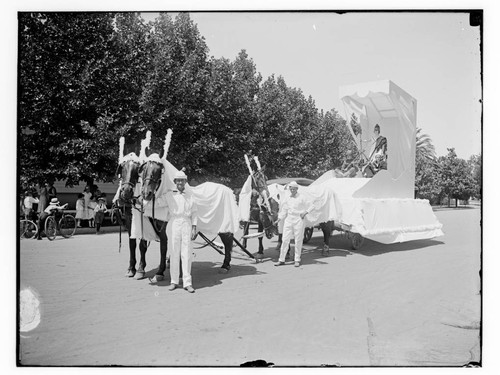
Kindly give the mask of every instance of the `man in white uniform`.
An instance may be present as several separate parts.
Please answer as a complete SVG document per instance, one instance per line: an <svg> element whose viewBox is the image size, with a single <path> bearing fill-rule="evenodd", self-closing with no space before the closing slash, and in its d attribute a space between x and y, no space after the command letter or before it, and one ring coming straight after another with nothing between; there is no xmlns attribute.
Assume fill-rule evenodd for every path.
<svg viewBox="0 0 500 375"><path fill-rule="evenodd" d="M280 255L279 259L275 266L285 265L285 257L289 247L290 242L293 235L295 240L295 254L294 259L296 268L300 266L302 245L304 234L304 218L312 208L311 204L306 199L303 195L298 194L298 185L294 180L288 185L291 195L284 199L284 201L279 214L279 220L284 220L283 233L283 238L281 246Z"/></svg>
<svg viewBox="0 0 500 375"><path fill-rule="evenodd" d="M197 213L197 207L192 196L185 191L185 185L187 181L187 177L185 173L181 171L174 176L174 182L177 186L177 190L167 192L166 197L169 213L169 220L167 226L168 248L170 256L170 268L171 284L168 290L172 291L176 289L179 284L179 263L181 261L183 277L183 286L190 294L195 291L192 285L191 271L192 253L192 245L191 241L196 237Z"/></svg>

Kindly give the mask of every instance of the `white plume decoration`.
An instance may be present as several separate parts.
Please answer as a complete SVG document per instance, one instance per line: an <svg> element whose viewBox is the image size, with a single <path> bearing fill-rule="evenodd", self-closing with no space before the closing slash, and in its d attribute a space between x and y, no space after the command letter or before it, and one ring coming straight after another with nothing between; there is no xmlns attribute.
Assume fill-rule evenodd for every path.
<svg viewBox="0 0 500 375"><path fill-rule="evenodd" d="M141 161L145 161L146 157L145 150L150 146L151 138L151 132L149 129L146 134L146 138L141 141L141 148L139 158Z"/></svg>
<svg viewBox="0 0 500 375"><path fill-rule="evenodd" d="M119 141L119 156L118 163L121 164L123 160L124 154L124 152L125 138L122 136Z"/></svg>
<svg viewBox="0 0 500 375"><path fill-rule="evenodd" d="M253 173L250 163L249 159L246 153L244 156L245 157L245 161L247 165L250 175L253 175Z"/></svg>
<svg viewBox="0 0 500 375"><path fill-rule="evenodd" d="M257 156L254 156L254 160L257 166L257 168L260 172L261 168L261 165L259 161Z"/></svg>
<svg viewBox="0 0 500 375"><path fill-rule="evenodd" d="M165 139L164 150L163 156L162 158L166 160L167 158L167 156L171 142L172 134L172 129L168 129L167 132Z"/></svg>

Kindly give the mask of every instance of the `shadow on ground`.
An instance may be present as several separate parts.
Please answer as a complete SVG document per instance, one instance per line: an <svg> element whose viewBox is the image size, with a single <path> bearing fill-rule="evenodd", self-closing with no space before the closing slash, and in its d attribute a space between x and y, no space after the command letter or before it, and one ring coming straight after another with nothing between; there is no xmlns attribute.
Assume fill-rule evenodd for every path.
<svg viewBox="0 0 500 375"><path fill-rule="evenodd" d="M432 239L417 240L402 243L388 244L379 243L365 238L362 247L357 250L353 250L351 244L351 240L347 238L344 234L336 234L331 236L330 241L330 249L327 256L322 254L323 244L323 236L318 236L314 237L306 244L304 244L302 252L302 264L312 263L311 260L315 262L325 264L319 259L330 257L344 257L355 254L367 256L374 256L391 252L410 251L444 244L444 242ZM280 252L276 251L272 249L266 249L266 253L275 253L276 260ZM290 258L293 260L293 253Z"/></svg>
<svg viewBox="0 0 500 375"><path fill-rule="evenodd" d="M230 271L226 273L220 273L221 268L221 263L217 262L202 261L200 262L193 262L191 272L193 279L193 285L195 289L199 289L216 286L222 284L225 279L236 277L247 276L261 275L266 273L259 271L254 265L231 265ZM164 280L157 282L150 281L150 285L161 287L168 287L170 284L170 275L168 269L166 270ZM154 269L147 272L145 277L152 279L158 269ZM180 277L182 281L182 275Z"/></svg>
<svg viewBox="0 0 500 375"><path fill-rule="evenodd" d="M327 255L322 255L323 245L323 237L317 237L311 239L308 243L303 245L301 259L301 265L314 265L312 264L320 265L328 264L327 262L320 260L331 257L345 257L353 254L351 251L337 246L335 248L331 247ZM276 249L276 245L268 247L264 250L264 261L270 261L277 262L280 254L279 250ZM286 259L286 263L294 264L294 252L293 239L291 249ZM333 243L333 239L331 239L331 243Z"/></svg>
<svg viewBox="0 0 500 375"><path fill-rule="evenodd" d="M388 244L383 244L373 241L365 239L365 243L363 245L361 249L354 251L356 253L362 255L369 256L373 256L387 253L392 252L396 252L417 250L430 247L444 244L444 242L436 240L428 239L411 241L402 243Z"/></svg>

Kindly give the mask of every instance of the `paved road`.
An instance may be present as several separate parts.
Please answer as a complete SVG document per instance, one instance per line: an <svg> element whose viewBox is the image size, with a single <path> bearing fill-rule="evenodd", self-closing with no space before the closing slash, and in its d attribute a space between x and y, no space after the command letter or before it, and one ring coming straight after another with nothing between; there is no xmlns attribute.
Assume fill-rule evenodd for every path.
<svg viewBox="0 0 500 375"><path fill-rule="evenodd" d="M196 293L190 294L181 289L168 292L168 280L153 286L147 281L124 278L129 250L125 247L118 253L118 233L79 236L53 241L22 240L20 248L20 280L23 293L32 292L39 300L40 321L36 328L36 303L23 305L28 331L20 333L20 363L28 365L57 365L237 366L245 362L261 359L279 366L318 366L322 365L363 366L397 365L410 366L460 366L472 361L479 361L480 289L480 209L437 210L437 217L444 226L445 237L386 246L368 240L361 251L350 252L348 241L337 235L333 238L331 256L320 256L320 232L305 246L302 265L298 268L292 266L274 267L276 239L264 241L266 258L262 264L256 264L244 254L234 253L231 272L226 275L217 274L223 257L210 248L196 250L192 273ZM153 275L159 259L159 245L153 242L148 252L148 272ZM257 240L252 240L248 246L253 253L257 248Z"/></svg>

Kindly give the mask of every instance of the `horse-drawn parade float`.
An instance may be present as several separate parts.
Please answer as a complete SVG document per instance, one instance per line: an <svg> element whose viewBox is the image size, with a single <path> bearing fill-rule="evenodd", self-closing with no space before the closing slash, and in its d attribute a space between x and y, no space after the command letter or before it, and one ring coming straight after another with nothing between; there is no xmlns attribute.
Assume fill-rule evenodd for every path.
<svg viewBox="0 0 500 375"><path fill-rule="evenodd" d="M353 167L347 175L341 171L329 170L308 186L301 187L300 191L311 203L313 208L304 219L306 228L304 242L310 240L314 227L323 230L323 255L327 255L330 248L330 237L334 231L339 231L349 237L353 249L360 249L365 238L385 244L432 238L444 235L428 201L414 198L416 131L416 100L391 81L377 81L339 88L348 119L353 113L359 120L359 131L355 132L346 121L359 154L349 167ZM186 185L186 190L192 194L198 206L198 235L210 246L223 255L224 259L220 272L229 272L233 247L241 249L250 259L262 260L264 252L263 237L270 239L275 235L280 235L280 224L277 219L281 203L289 192L286 185L268 182L258 157L244 155L249 175L238 196L238 205L232 190L221 184L208 182L195 186ZM168 260L165 230L168 212L158 204L167 190L175 189L174 176L179 170L166 159L173 134L169 128L161 155L157 153L148 154L151 137L150 130L142 142L139 157L134 152L124 155L124 138L120 138L120 151L118 173L120 185L113 201L122 211L122 221L126 226L129 237L130 260L127 277L145 278L146 251L151 241L160 241L160 264L153 281L162 281ZM246 248L247 239L259 238L259 250L254 256ZM137 238L141 256L137 270L135 252ZM374 128L385 135L374 139L371 135ZM257 233L249 233L251 223L258 225ZM238 240L235 235L242 228L243 236ZM217 235L223 243L216 242Z"/></svg>

